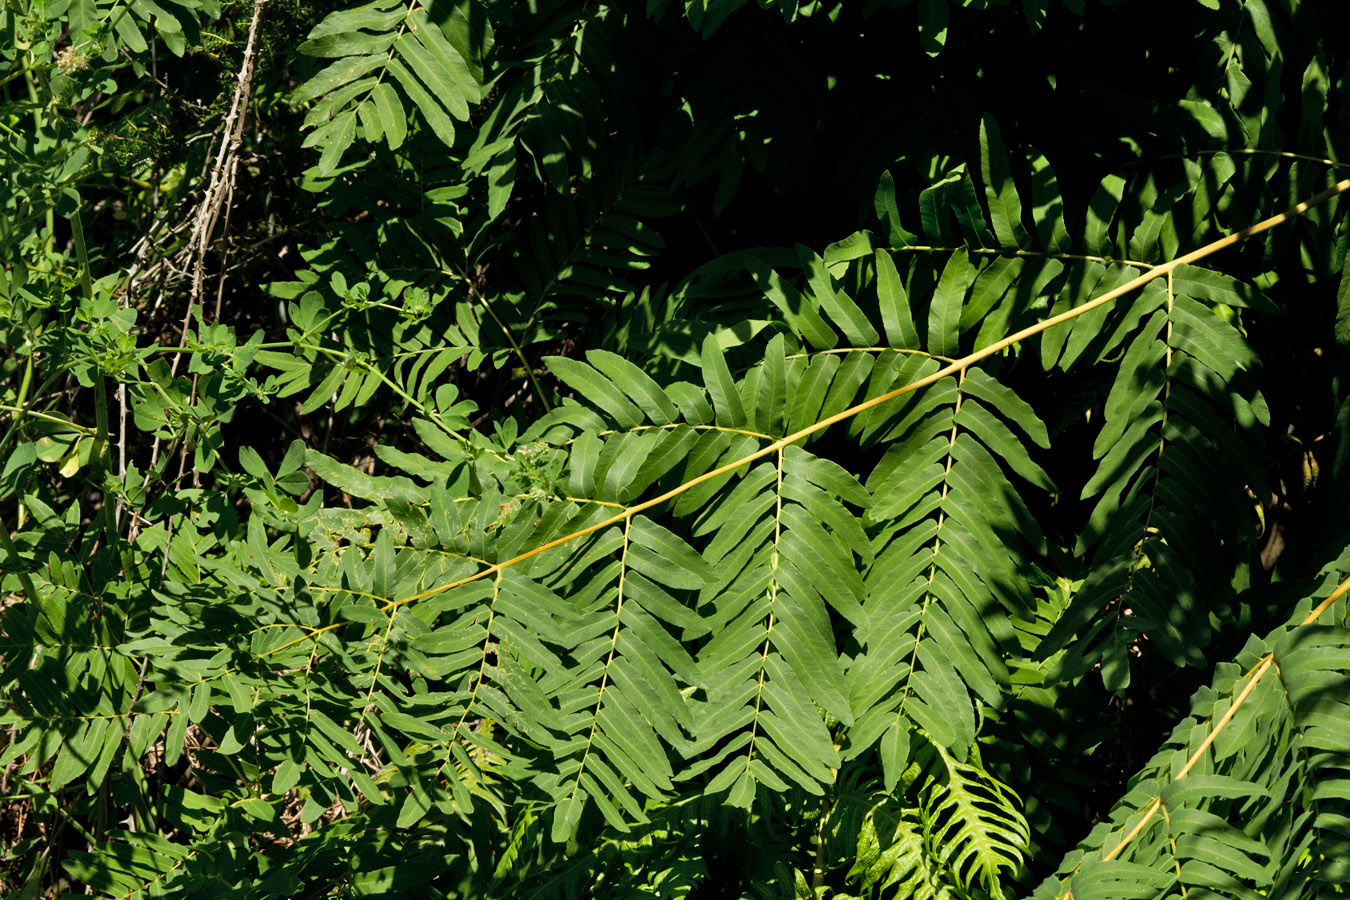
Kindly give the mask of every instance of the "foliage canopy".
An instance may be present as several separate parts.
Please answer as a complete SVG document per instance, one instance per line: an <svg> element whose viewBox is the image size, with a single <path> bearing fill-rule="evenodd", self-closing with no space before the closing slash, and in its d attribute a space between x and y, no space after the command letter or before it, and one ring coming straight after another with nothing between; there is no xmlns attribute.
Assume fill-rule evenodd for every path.
<svg viewBox="0 0 1350 900"><path fill-rule="evenodd" d="M1344 4L1288 0L1122 3L1117 0L868 0L864 2L377 0L331 7L302 0L6 0L0 4L0 602L0 793L6 894L48 896L758 897L1083 900L1340 896L1350 875L1350 362L1350 301L1339 155L1350 127Z"/></svg>

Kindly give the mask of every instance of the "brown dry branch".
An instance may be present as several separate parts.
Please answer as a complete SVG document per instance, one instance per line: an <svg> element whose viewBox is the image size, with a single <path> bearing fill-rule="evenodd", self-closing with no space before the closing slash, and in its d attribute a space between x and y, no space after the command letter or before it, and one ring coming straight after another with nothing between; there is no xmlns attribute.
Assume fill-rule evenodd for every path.
<svg viewBox="0 0 1350 900"><path fill-rule="evenodd" d="M250 98L257 53L257 34L267 0L255 0L246 44L229 112L221 130L220 141L210 173L208 185L199 203L190 233L188 253L191 282L188 307L181 321L178 346L184 346L193 310L200 305L206 266L206 258L222 209L226 210L226 219L228 223L228 204L233 195L248 103ZM157 437L152 448L150 468L158 461L160 442ZM171 376L176 374L182 356L181 352L173 355L170 368Z"/></svg>

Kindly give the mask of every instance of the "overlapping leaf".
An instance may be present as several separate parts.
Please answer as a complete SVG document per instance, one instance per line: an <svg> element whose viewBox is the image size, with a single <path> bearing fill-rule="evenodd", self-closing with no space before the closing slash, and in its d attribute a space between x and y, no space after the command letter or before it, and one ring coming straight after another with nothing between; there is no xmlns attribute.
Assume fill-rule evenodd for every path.
<svg viewBox="0 0 1350 900"><path fill-rule="evenodd" d="M455 145L455 120L464 121L481 99L483 79L481 29L472 27L461 7L438 3L427 9L398 0L376 0L361 6L329 13L311 32L299 52L330 61L301 87L292 100L298 103L313 103L304 122L312 130L304 146L320 148L319 172L326 175L336 170L359 131L367 142L381 142L396 151L407 137L410 109L446 147Z"/></svg>
<svg viewBox="0 0 1350 900"><path fill-rule="evenodd" d="M1101 318L1098 334L1082 338L1079 324L1068 335L1057 364L1065 368L1117 354L1120 359L1094 446L1098 467L1081 492L1095 504L1079 547L1092 553L1092 572L1040 650L1044 656L1056 652L1073 632L1079 645L1064 673L1071 678L1100 663L1107 686L1120 691L1130 682L1130 645L1143 634L1171 660L1199 664L1208 638L1208 609L1225 602L1212 586L1187 574L1220 563L1211 556L1250 541L1258 534L1254 506L1238 485L1260 486L1261 474L1253 470L1242 433L1267 420L1265 404L1246 371L1256 360L1239 331L1186 291L1242 306L1246 302L1223 278L1201 270L1183 269L1171 282L1171 291L1154 281L1126 310ZM1043 345L1043 359L1054 360L1059 347ZM1215 478L1228 489L1217 493Z"/></svg>

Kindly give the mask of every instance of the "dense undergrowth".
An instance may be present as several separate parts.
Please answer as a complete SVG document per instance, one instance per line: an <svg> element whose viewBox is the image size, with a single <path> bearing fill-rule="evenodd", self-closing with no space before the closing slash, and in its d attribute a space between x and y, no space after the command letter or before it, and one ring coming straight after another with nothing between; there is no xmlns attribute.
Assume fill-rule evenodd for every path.
<svg viewBox="0 0 1350 900"><path fill-rule="evenodd" d="M232 0L5 0L0 14L0 466L0 890L13 897L559 897L1068 898L1340 896L1350 860L1350 581L1350 307L1339 151L1348 145L1346 10L1329 0L775 2L511 2Z"/></svg>

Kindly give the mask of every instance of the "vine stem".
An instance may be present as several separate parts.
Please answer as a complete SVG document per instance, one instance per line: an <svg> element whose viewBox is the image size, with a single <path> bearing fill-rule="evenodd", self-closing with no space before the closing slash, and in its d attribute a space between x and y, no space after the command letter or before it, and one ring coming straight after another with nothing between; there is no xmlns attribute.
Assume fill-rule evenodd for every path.
<svg viewBox="0 0 1350 900"><path fill-rule="evenodd" d="M1350 179L1345 179L1285 211L1153 268L1088 302L1030 326L954 361L929 375L851 407L783 437L741 458L704 473L659 495L591 525L486 568L474 574L405 598L388 601L382 609L386 611L491 576L542 553L622 522L635 515L668 502L698 485L736 470L857 415L965 370L972 365L1042 332L1110 303L1160 277L1169 276L1178 267L1203 259L1244 239L1267 231L1293 219L1321 203L1350 189ZM340 627L343 623L339 622L312 629L307 634L260 654L265 657Z"/></svg>
<svg viewBox="0 0 1350 900"><path fill-rule="evenodd" d="M523 349L511 327L499 316L486 296L477 293L473 286L472 282L468 282L470 297L480 299L484 307L510 343L513 352L520 362L536 396L546 411L554 409L535 373L534 368L524 353Z"/></svg>
<svg viewBox="0 0 1350 900"><path fill-rule="evenodd" d="M98 467L105 471L109 470L109 427L108 414L107 375L100 370L94 379L95 395L95 440L91 455ZM93 302L92 278L80 211L77 207L70 219L73 240L80 272L81 295L86 303ZM107 509L106 495L103 500L103 513L105 534L110 546L115 546L123 500L118 498L111 511Z"/></svg>

